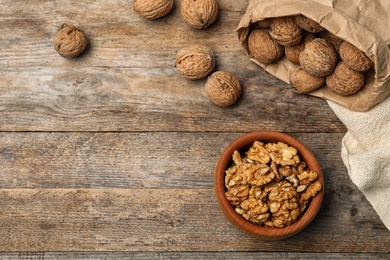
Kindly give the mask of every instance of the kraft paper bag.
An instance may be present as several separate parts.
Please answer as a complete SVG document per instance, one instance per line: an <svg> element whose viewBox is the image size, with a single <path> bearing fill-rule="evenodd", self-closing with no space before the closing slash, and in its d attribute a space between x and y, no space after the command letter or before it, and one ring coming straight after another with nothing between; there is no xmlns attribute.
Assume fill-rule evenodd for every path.
<svg viewBox="0 0 390 260"><path fill-rule="evenodd" d="M251 0L244 15L241 20L237 29L237 33L239 40L250 59L271 74L289 84L289 74L300 65L291 63L285 56L276 63L268 65L259 62L251 57L247 45L247 40L252 24L265 19L286 16L303 15L315 21L331 33L355 46L365 53L374 63L374 68L365 73L365 84L358 92L350 96L342 96L332 92L326 85L308 94L332 101L352 111L366 111L383 101L390 93L390 44L390 0L365 1L343 0Z"/></svg>

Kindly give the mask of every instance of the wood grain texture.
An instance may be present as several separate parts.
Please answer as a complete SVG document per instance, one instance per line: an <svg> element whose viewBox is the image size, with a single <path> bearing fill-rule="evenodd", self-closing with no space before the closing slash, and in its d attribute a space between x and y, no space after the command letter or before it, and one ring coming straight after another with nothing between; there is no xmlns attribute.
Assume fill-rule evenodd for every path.
<svg viewBox="0 0 390 260"><path fill-rule="evenodd" d="M308 132L345 132L345 128L335 116L324 100L299 95L286 88L264 86L263 83L243 83L245 87L243 97L235 106L224 109L213 105L207 98L204 92L204 82L188 83L185 79L177 78L177 81L154 75L140 77L131 77L131 73L123 71L118 74L114 72L105 73L100 70L96 72L90 69L88 73L75 72L58 75L46 82L40 82L32 88L28 85L28 81L35 81L34 76L28 76L23 73L15 73L14 77L21 76L26 78L16 85L25 87L17 87L13 83L2 86L0 97L1 121L0 130L5 131L160 131L171 131L200 132L205 130L216 132L246 132L264 129L294 132L299 132L303 129ZM170 85L166 86L166 81L172 81ZM252 80L246 77L245 81Z"/></svg>
<svg viewBox="0 0 390 260"><path fill-rule="evenodd" d="M251 63L239 44L235 31L249 1L219 0L220 14L215 24L204 30L194 30L181 19L178 0L168 16L153 21L142 18L134 12L131 0L93 1L1 0L0 14L0 259L250 259L331 258L354 259L387 259L390 251L390 235L367 200L351 181L340 157L341 141L346 129L323 99L292 93L288 85ZM220 153L235 138L244 133L262 129L276 130L289 133L304 142L318 158L325 176L325 196L320 212L309 227L297 235L281 242L264 241L241 232L228 222L218 207L213 191L213 175ZM231 108L219 108L207 100L204 90L206 79L191 81L180 77L173 66L176 54L182 48L194 44L205 44L213 48L217 61L217 70L228 70L240 80L244 90L241 100ZM79 59L64 59L55 52L52 41L56 32L64 22L73 24L85 31L90 43Z"/></svg>
<svg viewBox="0 0 390 260"><path fill-rule="evenodd" d="M369 260L388 259L389 254L371 253L307 253L303 252L299 253L289 252L179 252L163 252L159 253L147 252L22 252L18 253L0 253L1 259L8 260L16 259L25 260L29 260L72 259L98 260L103 259L145 260L151 259L168 260L182 259L191 260L208 259L223 260L227 259L238 260L246 259L251 260L264 259L268 260L275 259L287 260L292 259L305 259L309 260L316 259L326 259L361 260L359 259Z"/></svg>
<svg viewBox="0 0 390 260"><path fill-rule="evenodd" d="M177 6L167 17L152 21L142 18L134 12L130 1L115 1L108 3L84 0L82 6L73 2L45 1L43 5L33 1L24 1L21 5L6 0L8 8L1 10L0 21L1 33L0 78L0 131L199 131L252 131L261 128L293 132L306 131L313 132L346 131L324 100L295 94L288 86L249 61L238 41L235 31L246 5L237 5L232 1L221 1L221 15L214 25L204 30L195 30L183 21ZM243 86L244 92L241 102L228 109L218 108L208 100L204 92L205 79L193 81L180 77L174 67L176 54L181 48L195 43L208 45L215 53L217 61L217 70L227 70L237 77ZM71 22L84 30L90 41L89 50L78 59L64 59L55 52L52 41L56 32L63 22Z"/></svg>
<svg viewBox="0 0 390 260"><path fill-rule="evenodd" d="M298 235L283 241L283 247L280 241L271 242L252 237L231 225L220 211L215 200L212 189L162 189L4 189L0 190L1 210L0 216L3 238L0 242L0 251L91 251L95 250L114 251L118 250L135 251L242 251L319 252L388 252L390 240L387 231L377 222L373 222L374 212L366 210L359 215L360 206L353 218L346 212L340 209L341 203L334 203L338 208L332 208L325 204L311 224ZM358 238L351 244L351 237ZM349 225L348 230L342 227Z"/></svg>
<svg viewBox="0 0 390 260"><path fill-rule="evenodd" d="M337 155L342 134L293 134L308 146L318 158L323 169L325 180L325 196L320 212L309 227L297 236L283 241L283 248L274 248L279 242L264 242L241 232L228 222L217 205L213 189L213 175L220 152L239 134L222 133L218 134L212 133L1 133L0 138L2 144L0 163L3 167L0 176L0 224L3 237L0 243L0 250L55 251L113 250L142 251L263 251L324 252L389 252L390 236L369 203L351 182L340 159ZM351 244L351 236L358 240ZM216 149L204 149L212 146Z"/></svg>
<svg viewBox="0 0 390 260"><path fill-rule="evenodd" d="M212 188L215 169L220 155L230 142L242 134L240 133L181 133L177 132L159 133L54 133L37 132L25 133L0 133L0 165L2 166L0 174L0 188L152 188L186 188L190 189L205 188ZM343 134L313 133L307 134L291 133L301 141L317 156L326 178L335 177L340 178L344 181L348 179L339 154L341 141Z"/></svg>

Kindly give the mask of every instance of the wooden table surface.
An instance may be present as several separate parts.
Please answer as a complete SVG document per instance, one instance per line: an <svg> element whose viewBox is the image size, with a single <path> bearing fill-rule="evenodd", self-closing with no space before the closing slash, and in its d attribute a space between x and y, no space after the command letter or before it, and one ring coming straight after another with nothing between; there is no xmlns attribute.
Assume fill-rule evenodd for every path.
<svg viewBox="0 0 390 260"><path fill-rule="evenodd" d="M0 258L5 259L113 259L269 259L298 258L389 259L390 234L364 196L351 181L340 156L341 140L347 130L323 99L293 93L286 84L270 75L249 60L238 41L235 31L249 1L219 0L220 13L217 21L211 27L201 30L193 29L181 18L178 0L169 16L153 21L145 19L134 12L132 1L121 0L105 1L87 1L1 0L0 19ZM217 205L213 188L214 171L220 154L230 142L242 134L263 129L286 132L304 142L318 158L325 176L325 197L318 215L304 231L283 241L265 241L242 232L229 223ZM182 48L196 43L208 45L215 51L217 70L229 71L238 78L245 90L241 99L234 107L221 108L214 105L206 98L204 90L205 79L191 81L179 76L174 67L175 55ZM80 58L72 60L64 59L55 52L52 41L57 30L65 22L71 22L84 30L90 42L88 49Z"/></svg>

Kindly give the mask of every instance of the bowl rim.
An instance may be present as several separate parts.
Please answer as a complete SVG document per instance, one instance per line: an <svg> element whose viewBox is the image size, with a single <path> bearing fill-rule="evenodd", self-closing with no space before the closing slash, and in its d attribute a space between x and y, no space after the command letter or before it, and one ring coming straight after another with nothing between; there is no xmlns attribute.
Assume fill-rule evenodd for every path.
<svg viewBox="0 0 390 260"><path fill-rule="evenodd" d="M268 130L260 130L241 135L230 143L221 154L215 171L214 184L215 194L219 205L226 217L235 225L245 231L263 238L274 240L283 239L291 236L303 230L314 218L318 212L322 203L324 192L324 180L321 168L314 154L299 140L283 132ZM280 228L275 228L263 227L252 223L246 220L236 212L227 199L225 195L225 171L228 165L231 161L232 155L235 150L241 150L247 146L249 147L255 140L266 142L283 142L296 148L301 159L303 158L310 170L316 171L318 175L317 180L321 182L322 188L311 200L303 215L300 216L297 221L290 225Z"/></svg>

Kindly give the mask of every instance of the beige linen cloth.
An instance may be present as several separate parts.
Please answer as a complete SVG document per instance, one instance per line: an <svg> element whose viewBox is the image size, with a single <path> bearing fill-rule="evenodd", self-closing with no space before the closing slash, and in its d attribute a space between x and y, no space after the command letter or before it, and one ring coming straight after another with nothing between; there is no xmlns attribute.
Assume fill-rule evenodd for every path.
<svg viewBox="0 0 390 260"><path fill-rule="evenodd" d="M373 207L389 231L390 229L390 119L389 115L390 111L390 96L386 100L365 112L354 112L331 101L327 101L331 108L339 118L346 126L348 130L342 141L341 156L344 163L348 170L348 173L353 182L366 197Z"/></svg>

